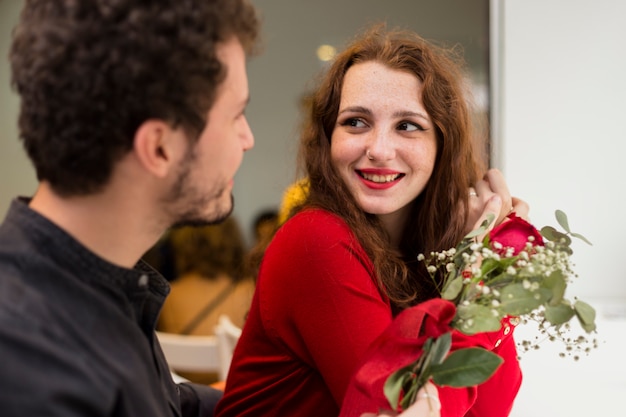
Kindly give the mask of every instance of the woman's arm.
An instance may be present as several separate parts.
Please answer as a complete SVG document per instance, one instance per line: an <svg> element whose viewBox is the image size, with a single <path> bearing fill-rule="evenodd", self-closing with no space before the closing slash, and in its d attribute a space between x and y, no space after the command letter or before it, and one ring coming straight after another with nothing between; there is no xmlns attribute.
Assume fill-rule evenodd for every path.
<svg viewBox="0 0 626 417"><path fill-rule="evenodd" d="M264 323L270 334L321 375L337 403L341 404L349 382L368 347L393 320L389 304L380 294L372 277L372 264L343 221L320 209L299 214L280 229L267 252L260 272L263 283L262 300Z"/></svg>

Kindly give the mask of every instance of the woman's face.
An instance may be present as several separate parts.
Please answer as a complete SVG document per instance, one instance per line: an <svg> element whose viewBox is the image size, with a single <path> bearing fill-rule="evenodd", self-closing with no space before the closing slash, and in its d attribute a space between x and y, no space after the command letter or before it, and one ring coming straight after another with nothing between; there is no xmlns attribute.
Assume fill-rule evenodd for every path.
<svg viewBox="0 0 626 417"><path fill-rule="evenodd" d="M380 217L408 214L410 203L423 191L433 171L437 149L434 126L421 101L422 83L415 75L407 72L391 69L377 62L371 61L353 65L346 71L341 97L337 121L331 137L331 160L362 210Z"/></svg>

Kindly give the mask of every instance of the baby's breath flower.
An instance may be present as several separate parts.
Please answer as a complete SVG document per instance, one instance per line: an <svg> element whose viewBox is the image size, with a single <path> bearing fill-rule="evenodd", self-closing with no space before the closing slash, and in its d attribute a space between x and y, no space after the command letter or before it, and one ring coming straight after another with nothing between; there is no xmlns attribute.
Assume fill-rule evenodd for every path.
<svg viewBox="0 0 626 417"><path fill-rule="evenodd" d="M463 318L457 316L452 322L451 327L467 333L490 327L494 317L496 325L507 316L518 316L518 322L527 323L532 320L538 323L538 333L534 341L520 341L519 346L523 352L538 348L542 340L562 340L565 344L565 352L561 356L569 356L577 360L581 355L589 353L590 349L597 346L597 341L584 338L570 338L565 335L570 329L569 322L562 323L559 317L554 324L548 320L555 314L546 316L549 301L557 297L577 311L571 317L577 317L588 333L595 330L593 309L589 306L566 300L563 295L563 284L567 285L576 277L571 260L570 239L560 239L561 236L581 237L577 234L570 233L563 213L557 213L557 221L567 229L565 234L553 228L542 229L544 236L521 218L514 216L507 227L495 229L481 242L469 234L457 247L439 252L432 252L428 259L422 254L418 255L418 261L427 261L427 269L433 278L437 271L445 272L441 288L447 288L443 296L453 302L457 307L462 306ZM525 242L517 241L516 232L532 233ZM518 291L520 286L531 294ZM492 317L483 316L483 310ZM483 226L483 232L487 232L487 226ZM473 311L482 313L473 315Z"/></svg>
<svg viewBox="0 0 626 417"><path fill-rule="evenodd" d="M425 260L425 256L421 253L417 256L417 260L420 261L420 262Z"/></svg>

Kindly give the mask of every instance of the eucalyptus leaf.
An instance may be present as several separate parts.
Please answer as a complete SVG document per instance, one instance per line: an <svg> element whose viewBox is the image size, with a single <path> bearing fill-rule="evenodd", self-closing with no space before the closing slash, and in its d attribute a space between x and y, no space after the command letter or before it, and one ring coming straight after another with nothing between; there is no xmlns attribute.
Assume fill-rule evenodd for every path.
<svg viewBox="0 0 626 417"><path fill-rule="evenodd" d="M487 229L485 229L487 228L482 226L478 228L473 230L466 235L465 238L470 239L481 235L485 233Z"/></svg>
<svg viewBox="0 0 626 417"><path fill-rule="evenodd" d="M470 348L460 349L450 354L442 364L433 366L432 371L432 377L435 384L442 386L449 386L458 388L478 385L490 378L502 363L503 359L496 354L483 348L474 347Z"/></svg>
<svg viewBox="0 0 626 417"><path fill-rule="evenodd" d="M556 210L555 213L556 218L558 222L561 226L566 232L571 233L571 231L569 227L567 215L562 211L560 210Z"/></svg>
<svg viewBox="0 0 626 417"><path fill-rule="evenodd" d="M552 324L556 326L563 324L567 322L575 315L575 311L572 306L567 303L561 303L554 306L546 306L544 315L546 319Z"/></svg>
<svg viewBox="0 0 626 417"><path fill-rule="evenodd" d="M463 287L463 276L458 276L453 280L447 283L444 288L441 295L442 298L448 300L454 300L460 293Z"/></svg>
<svg viewBox="0 0 626 417"><path fill-rule="evenodd" d="M541 235L550 241L557 243L561 245L570 246L571 244L571 239L568 235L557 230L551 226L545 226L540 231Z"/></svg>
<svg viewBox="0 0 626 417"><path fill-rule="evenodd" d="M577 316L581 325L585 331L589 333L595 330L596 326L595 321L596 313L594 308L588 304L580 300L579 300L574 303L574 307Z"/></svg>
<svg viewBox="0 0 626 417"><path fill-rule="evenodd" d="M556 306L560 304L563 299L567 285L566 280L561 270L555 270L547 277L543 281L541 285L545 288L550 289L552 292L551 298L549 300L549 305Z"/></svg>
<svg viewBox="0 0 626 417"><path fill-rule="evenodd" d="M551 226L545 226L541 228L540 232L543 237L550 241L556 241L559 239L556 234L562 234L553 227Z"/></svg>
<svg viewBox="0 0 626 417"><path fill-rule="evenodd" d="M588 244L592 246L592 244L587 238L580 234L576 233L571 233L571 236L575 237L581 240L582 240Z"/></svg>
<svg viewBox="0 0 626 417"><path fill-rule="evenodd" d="M457 322L455 323L455 327L462 332L466 334L474 334L480 332L496 331L501 328L501 324L499 315L494 314L494 309L482 305L474 304L467 305L462 305L457 307Z"/></svg>
<svg viewBox="0 0 626 417"><path fill-rule="evenodd" d="M501 303L500 307L502 312L510 315L517 316L523 315L529 313L547 301L551 295L551 291L544 288L540 288L533 291L527 289L520 283L514 283L508 285L502 289L500 301Z"/></svg>

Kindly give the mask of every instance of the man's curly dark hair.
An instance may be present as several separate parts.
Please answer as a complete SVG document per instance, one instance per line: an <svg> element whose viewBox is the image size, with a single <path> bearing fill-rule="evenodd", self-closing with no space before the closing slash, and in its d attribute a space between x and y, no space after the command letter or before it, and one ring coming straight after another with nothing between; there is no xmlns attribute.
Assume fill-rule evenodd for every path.
<svg viewBox="0 0 626 417"><path fill-rule="evenodd" d="M19 120L20 137L40 179L48 181L57 193L68 196L98 192L109 179L115 162L132 148L135 131L144 121L154 118L182 127L191 139L196 141L206 122L206 116L215 99L216 91L225 76L225 71L216 55L216 46L236 35L249 55L255 51L259 29L255 9L245 0L26 0L19 23L14 30L10 58L12 69L12 84L22 99Z"/></svg>

